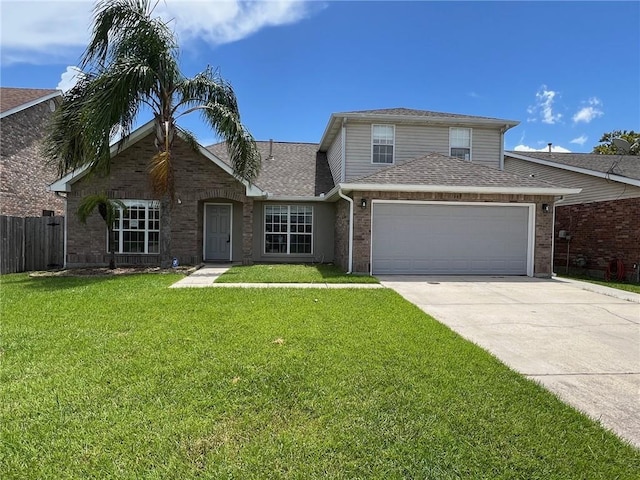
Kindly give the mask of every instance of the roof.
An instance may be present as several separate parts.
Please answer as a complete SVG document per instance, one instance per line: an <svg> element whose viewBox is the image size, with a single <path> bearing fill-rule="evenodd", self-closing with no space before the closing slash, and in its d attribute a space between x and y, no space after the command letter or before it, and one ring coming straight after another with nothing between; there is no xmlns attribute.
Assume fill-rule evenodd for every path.
<svg viewBox="0 0 640 480"><path fill-rule="evenodd" d="M291 197L313 197L330 191L334 185L325 153L318 152L318 144L312 143L274 142L271 149L271 141L257 141L257 146L262 159L261 171L254 184L264 192L268 192L270 196ZM217 143L206 148L226 163L230 164L229 155L225 143Z"/></svg>
<svg viewBox="0 0 640 480"><path fill-rule="evenodd" d="M38 89L22 88L0 87L0 113L4 117L54 97L63 95L61 91L53 89Z"/></svg>
<svg viewBox="0 0 640 480"><path fill-rule="evenodd" d="M332 114L322 137L319 147L320 151L326 151L340 128L343 121L358 120L362 121L385 122L396 124L405 122L435 124L454 126L458 125L495 128L505 131L519 124L519 121L487 117L412 109L401 107L394 108L341 112Z"/></svg>
<svg viewBox="0 0 640 480"><path fill-rule="evenodd" d="M640 180L640 156L626 155L607 155L588 153L559 153L537 152L526 152L508 151L504 154L511 157L534 162L596 176L601 177L606 177L610 179L624 181L624 179L635 180Z"/></svg>
<svg viewBox="0 0 640 480"><path fill-rule="evenodd" d="M375 189L375 185L388 186L385 190L390 189L396 189L400 191L441 191L491 193L520 193L558 195L578 192L574 189L570 189L551 184L542 180L526 177L452 157L436 153L430 153L417 158L385 168L374 173L349 182L343 186L348 189Z"/></svg>

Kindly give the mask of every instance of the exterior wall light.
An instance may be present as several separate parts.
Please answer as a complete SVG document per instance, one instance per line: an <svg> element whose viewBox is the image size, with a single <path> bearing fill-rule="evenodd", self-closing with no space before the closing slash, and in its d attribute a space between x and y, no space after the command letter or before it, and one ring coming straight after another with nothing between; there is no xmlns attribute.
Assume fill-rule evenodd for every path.
<svg viewBox="0 0 640 480"><path fill-rule="evenodd" d="M550 211L550 205L545 203L546 204L542 204L542 211L546 213L549 213Z"/></svg>
<svg viewBox="0 0 640 480"><path fill-rule="evenodd" d="M362 198L360 204L360 205L362 209L366 209L367 205L367 200L366 198Z"/></svg>

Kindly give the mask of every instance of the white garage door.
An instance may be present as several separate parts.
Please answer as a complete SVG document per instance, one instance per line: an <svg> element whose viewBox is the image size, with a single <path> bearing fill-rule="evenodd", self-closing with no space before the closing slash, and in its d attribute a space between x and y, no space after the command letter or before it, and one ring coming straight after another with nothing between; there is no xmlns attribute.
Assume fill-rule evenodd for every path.
<svg viewBox="0 0 640 480"><path fill-rule="evenodd" d="M487 204L432 204L420 203L414 204L374 202L372 228L372 274L483 274L527 275L527 267L529 235L529 206L519 206Z"/></svg>

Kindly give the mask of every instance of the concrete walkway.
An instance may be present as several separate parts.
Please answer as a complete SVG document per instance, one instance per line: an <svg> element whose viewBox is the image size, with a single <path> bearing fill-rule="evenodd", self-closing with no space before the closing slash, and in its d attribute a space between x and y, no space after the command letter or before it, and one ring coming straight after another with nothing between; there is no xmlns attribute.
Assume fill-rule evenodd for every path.
<svg viewBox="0 0 640 480"><path fill-rule="evenodd" d="M316 288L339 289L349 288L370 289L385 288L380 284L350 283L346 284L330 283L214 283L217 278L231 268L232 264L207 264L190 275L173 284L170 288L201 288L205 287L226 288Z"/></svg>
<svg viewBox="0 0 640 480"><path fill-rule="evenodd" d="M525 277L433 277L385 276L380 278L382 284L395 290L405 298L464 337L486 349L513 369L538 382L559 396L562 400L584 412L636 446L640 448L640 295L577 281L534 279Z"/></svg>

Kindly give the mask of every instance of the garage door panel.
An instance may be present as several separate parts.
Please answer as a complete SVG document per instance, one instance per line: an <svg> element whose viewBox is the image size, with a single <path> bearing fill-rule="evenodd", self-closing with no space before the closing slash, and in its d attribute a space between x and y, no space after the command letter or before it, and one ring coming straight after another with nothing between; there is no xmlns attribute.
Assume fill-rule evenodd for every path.
<svg viewBox="0 0 640 480"><path fill-rule="evenodd" d="M502 274L525 275L527 268L528 222L528 206L401 204L375 203L373 211L372 250L373 273L456 274Z"/></svg>

